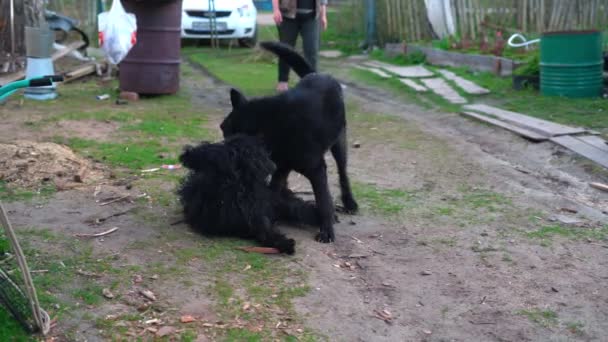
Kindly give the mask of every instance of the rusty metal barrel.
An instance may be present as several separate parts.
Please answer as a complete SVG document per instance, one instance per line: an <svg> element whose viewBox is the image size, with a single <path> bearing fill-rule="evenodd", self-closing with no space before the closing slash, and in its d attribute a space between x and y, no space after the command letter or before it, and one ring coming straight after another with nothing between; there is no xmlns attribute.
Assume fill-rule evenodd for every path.
<svg viewBox="0 0 608 342"><path fill-rule="evenodd" d="M120 90L134 92L141 94L172 94L177 92L179 88L179 80L180 64L182 0L123 0L122 4L127 12L135 14L137 21L137 42L119 65L119 72Z"/></svg>

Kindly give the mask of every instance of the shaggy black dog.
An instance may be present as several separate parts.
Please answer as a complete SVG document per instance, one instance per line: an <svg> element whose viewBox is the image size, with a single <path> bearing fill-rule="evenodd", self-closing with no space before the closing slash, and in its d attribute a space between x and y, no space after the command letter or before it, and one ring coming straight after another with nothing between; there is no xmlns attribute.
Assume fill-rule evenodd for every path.
<svg viewBox="0 0 608 342"><path fill-rule="evenodd" d="M196 230L207 235L215 235L232 236L256 240L265 247L274 247L283 253L294 254L295 241L286 237L273 226L277 220L295 224L319 225L319 217L315 206L300 199L289 191L276 192L269 189L268 180L276 168L260 140L255 137L243 135L234 135L219 143L203 142L196 147L186 146L179 159L189 172L178 188L178 195L181 202L186 223Z"/></svg>
<svg viewBox="0 0 608 342"><path fill-rule="evenodd" d="M334 207L328 184L324 154L330 149L336 162L339 175L342 202L346 211L355 214L359 208L352 194L347 171L347 153L345 108L341 84L329 75L316 73L303 57L287 45L276 42L264 42L260 45L288 63L301 79L297 86L282 94L248 100L238 91L232 88L231 93L232 110L220 126L225 138L237 133L253 135L261 135L277 168L272 177L271 188L276 191L285 191L289 173L293 170L305 176L311 183L320 217L320 232L317 236L318 241L326 243L335 240L333 227L334 217Z"/></svg>

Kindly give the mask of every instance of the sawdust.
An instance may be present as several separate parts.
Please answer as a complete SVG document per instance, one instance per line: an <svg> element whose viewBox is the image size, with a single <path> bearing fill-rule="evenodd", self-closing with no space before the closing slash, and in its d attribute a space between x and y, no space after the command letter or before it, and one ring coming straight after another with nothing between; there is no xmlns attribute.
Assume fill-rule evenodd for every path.
<svg viewBox="0 0 608 342"><path fill-rule="evenodd" d="M20 140L14 142L0 145L0 179L10 186L17 186L25 188L37 187L43 183L54 184L59 191L98 181L104 177L103 170L88 160L78 156L66 146L48 142L39 143L30 141Z"/></svg>

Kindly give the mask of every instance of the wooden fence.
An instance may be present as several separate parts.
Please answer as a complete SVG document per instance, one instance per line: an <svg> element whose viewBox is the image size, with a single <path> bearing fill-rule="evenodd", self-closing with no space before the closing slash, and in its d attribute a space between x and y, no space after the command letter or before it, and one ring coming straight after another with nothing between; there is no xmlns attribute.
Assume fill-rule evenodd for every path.
<svg viewBox="0 0 608 342"><path fill-rule="evenodd" d="M604 30L608 28L608 0L445 0L450 2L452 10L452 15L455 20L456 36L466 39L478 39L485 30L501 30L507 34L520 33L536 36L541 32L552 31L582 29L597 29ZM426 8L424 0L376 0L376 10L377 36L379 43L428 40L434 37L426 13ZM352 8L363 9L359 18L349 17L342 29L351 31L355 28L361 27L360 23L365 21L365 0L353 0L340 6L345 9L350 8L350 12L356 12Z"/></svg>

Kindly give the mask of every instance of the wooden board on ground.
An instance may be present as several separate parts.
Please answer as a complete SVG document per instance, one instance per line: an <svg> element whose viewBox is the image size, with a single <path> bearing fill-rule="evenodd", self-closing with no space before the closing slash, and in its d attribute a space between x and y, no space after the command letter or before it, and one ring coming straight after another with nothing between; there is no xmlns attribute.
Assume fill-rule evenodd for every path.
<svg viewBox="0 0 608 342"><path fill-rule="evenodd" d="M519 135L530 140L538 142L542 141L546 141L548 138L535 132L516 126L500 120L494 119L490 117L472 112L464 111L460 113L465 116L469 117L503 128Z"/></svg>
<svg viewBox="0 0 608 342"><path fill-rule="evenodd" d="M608 153L575 137L571 136L563 135L565 136L552 137L550 140L555 143L564 147L608 169Z"/></svg>
<svg viewBox="0 0 608 342"><path fill-rule="evenodd" d="M591 135L588 135L584 136L577 136L577 139L584 141L586 143L596 147L601 150L608 153L608 145L605 140L597 136Z"/></svg>
<svg viewBox="0 0 608 342"><path fill-rule="evenodd" d="M531 130L546 136L551 137L572 134L583 133L587 131L583 128L577 127L571 127L540 119L514 112L509 111L483 104L473 104L464 106L465 110L474 111L493 116L499 119L521 127L526 129Z"/></svg>
<svg viewBox="0 0 608 342"><path fill-rule="evenodd" d="M398 66L385 63L377 61L369 61L363 64L367 66L383 69L400 77L415 78L431 77L434 76L433 72L420 65L410 66Z"/></svg>
<svg viewBox="0 0 608 342"><path fill-rule="evenodd" d="M487 94L491 92L487 89L479 86L473 82L464 78L463 78L448 70L440 69L439 71L445 78L454 82L468 94L477 95Z"/></svg>
<svg viewBox="0 0 608 342"><path fill-rule="evenodd" d="M413 80L409 79L400 78L399 81L405 85L411 88L417 92L424 92L428 91L428 89L422 85Z"/></svg>
<svg viewBox="0 0 608 342"><path fill-rule="evenodd" d="M76 41L78 42L73 42L68 45L63 49L56 51L51 55L51 59L53 62L65 56L71 52L83 46L86 43L82 41ZM26 74L26 70L22 70L1 78L0 79L0 86L13 82L20 80L24 78Z"/></svg>
<svg viewBox="0 0 608 342"><path fill-rule="evenodd" d="M391 78L391 75L390 75L383 71L379 69L372 67L368 67L357 65L355 65L356 68L369 71L383 78Z"/></svg>
<svg viewBox="0 0 608 342"><path fill-rule="evenodd" d="M434 92L445 99L451 103L456 104L464 104L468 101L464 98L455 90L442 78L431 78L429 79L421 79L425 86L429 88Z"/></svg>

